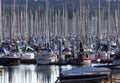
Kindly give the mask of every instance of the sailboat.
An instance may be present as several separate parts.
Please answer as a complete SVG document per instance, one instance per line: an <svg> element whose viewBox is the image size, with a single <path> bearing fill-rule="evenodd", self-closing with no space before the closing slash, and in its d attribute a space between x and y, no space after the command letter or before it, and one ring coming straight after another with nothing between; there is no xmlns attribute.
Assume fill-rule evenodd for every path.
<svg viewBox="0 0 120 83"><path fill-rule="evenodd" d="M42 65L55 64L57 61L57 57L54 52L50 49L44 49L46 48L42 49L41 49L37 52L35 57L37 65Z"/></svg>
<svg viewBox="0 0 120 83"><path fill-rule="evenodd" d="M30 45L26 44L24 46L20 46L21 57L20 55L21 64L22 63L28 63L26 64L32 63L36 63L35 58L35 49L33 49Z"/></svg>
<svg viewBox="0 0 120 83"><path fill-rule="evenodd" d="M95 57L97 62L106 63L106 62L111 63L112 61L112 60L110 56L110 50L109 48L110 44L109 37L110 33L109 35L110 30L109 32L110 28L110 16L109 18L110 14L110 3L108 0L108 18L107 23L106 36L106 40L102 40L101 35L102 37L101 31L102 27L101 26L101 4L100 0L98 2L98 7L99 5L98 9L99 7L98 14L98 20L97 24L98 24L97 28L96 43L96 52Z"/></svg>
<svg viewBox="0 0 120 83"><path fill-rule="evenodd" d="M48 23L49 19L48 15L49 16L48 14L49 12L48 13L49 9L49 7L48 0L46 0L46 7L45 18L45 22L46 24L44 28L44 34L43 34L45 37L43 40L44 43L41 43L44 45L41 45L41 47L36 54L35 58L36 60L36 62L39 66L39 64L43 65L52 64L56 62L57 58L57 57L54 52L52 48L51 49L50 38L50 30L48 26L49 26L49 21Z"/></svg>
<svg viewBox="0 0 120 83"><path fill-rule="evenodd" d="M0 65L16 65L20 64L20 57L18 56L20 56L19 52L17 48L17 46L12 46L14 45L10 44L9 40L5 39L7 40L1 42L0 53L1 54L0 57ZM10 33L11 35L9 35L11 40L12 37L13 39L13 35L12 34L15 34L15 30L14 32L15 28L15 15L16 17L15 12L15 0L14 0L13 9L13 13L11 14L15 14L13 16L12 28L8 29L10 28L8 27L7 31L5 31L4 33L4 31L6 27L2 27L2 13L1 15L2 12L1 7L2 9L2 5L1 4L2 4L2 0L0 0L0 27L1 31L0 33L0 37L1 41L3 38L4 40L6 36ZM7 26L7 21L5 16L3 15L5 21L6 19L6 21L3 25ZM7 32L7 34L5 33L6 32ZM12 40L11 41L12 43Z"/></svg>
<svg viewBox="0 0 120 83"><path fill-rule="evenodd" d="M77 31L81 31L77 33L80 34L80 39L78 36L77 39L76 44L77 42L76 47L77 52L76 55L78 55L73 57L75 58L70 59L70 63L72 64L85 65L89 65L91 62L90 54L89 56L87 52L85 52L85 49L83 47L83 41L82 43L83 38L86 39L87 39L87 36L86 35L88 34L87 27L88 29L87 24L88 17L87 19L87 17L85 18L84 14L87 14L85 13L84 4L83 6L84 1L82 0L80 0L80 4L79 2L80 6L80 11L79 9L80 13L79 11L80 15L80 16L78 21L80 22L79 25L80 23L79 27L80 25L80 30ZM85 27L84 25L85 22Z"/></svg>
<svg viewBox="0 0 120 83"><path fill-rule="evenodd" d="M91 63L91 59L87 53L85 53L83 47L82 42L80 42L80 51L78 53L78 57L76 58L70 59L70 63L72 64L85 65L90 65Z"/></svg>
<svg viewBox="0 0 120 83"><path fill-rule="evenodd" d="M12 49L8 43L2 43L2 46L0 48L0 65L11 65L9 66L14 65L19 65L20 63L20 54L17 48L17 46L12 46Z"/></svg>
<svg viewBox="0 0 120 83"><path fill-rule="evenodd" d="M0 38L2 41L2 0L0 0Z"/></svg>

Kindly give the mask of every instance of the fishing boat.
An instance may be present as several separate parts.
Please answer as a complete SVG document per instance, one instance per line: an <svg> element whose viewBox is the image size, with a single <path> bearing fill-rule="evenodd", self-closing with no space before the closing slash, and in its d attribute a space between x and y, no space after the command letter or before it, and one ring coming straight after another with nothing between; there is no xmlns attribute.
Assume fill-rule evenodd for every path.
<svg viewBox="0 0 120 83"><path fill-rule="evenodd" d="M82 42L80 42L80 51L78 52L78 56L79 57L70 59L70 63L72 64L85 65L90 65L91 63L91 59L87 53L85 53L82 45Z"/></svg>
<svg viewBox="0 0 120 83"><path fill-rule="evenodd" d="M102 67L100 68L89 66L85 66L87 67L81 67L69 70L62 71L60 74L60 78L59 76L58 79L57 78L56 83L99 83L105 80L111 79L108 77L110 77L111 71L110 69Z"/></svg>

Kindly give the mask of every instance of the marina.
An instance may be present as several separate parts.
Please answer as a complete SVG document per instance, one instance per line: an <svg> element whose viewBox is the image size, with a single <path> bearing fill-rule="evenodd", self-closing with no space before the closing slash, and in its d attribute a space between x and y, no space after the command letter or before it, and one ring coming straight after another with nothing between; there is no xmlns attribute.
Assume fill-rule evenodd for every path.
<svg viewBox="0 0 120 83"><path fill-rule="evenodd" d="M74 82L78 83L82 82L83 83L120 83L120 26L120 1L118 0L0 0L0 83L74 83Z"/></svg>

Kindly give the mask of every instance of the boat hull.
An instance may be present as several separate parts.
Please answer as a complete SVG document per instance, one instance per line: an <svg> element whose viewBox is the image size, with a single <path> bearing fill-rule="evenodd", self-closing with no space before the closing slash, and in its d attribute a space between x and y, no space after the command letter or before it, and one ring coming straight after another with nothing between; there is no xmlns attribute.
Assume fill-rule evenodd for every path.
<svg viewBox="0 0 120 83"><path fill-rule="evenodd" d="M71 59L70 62L71 64L82 65L87 65L91 64L91 58L84 58L82 59L79 58L75 59Z"/></svg>
<svg viewBox="0 0 120 83"><path fill-rule="evenodd" d="M53 64L55 61L51 59L37 59L36 62L38 65L42 65Z"/></svg>
<svg viewBox="0 0 120 83"><path fill-rule="evenodd" d="M84 75L80 76L65 76L58 78L61 80L57 83L99 83L106 79L107 78L106 75L88 75L82 76Z"/></svg>
<svg viewBox="0 0 120 83"><path fill-rule="evenodd" d="M5 57L7 58L0 58L0 65L19 65L20 63L20 58L9 58Z"/></svg>
<svg viewBox="0 0 120 83"><path fill-rule="evenodd" d="M20 58L20 62L23 64L32 64L36 63L35 58L35 54L30 52L25 52L27 53L23 53Z"/></svg>
<svg viewBox="0 0 120 83"><path fill-rule="evenodd" d="M53 55L51 52L44 51L40 51L40 52L36 54L35 59L37 64L40 65L44 65L56 63L57 59L57 58L54 53Z"/></svg>

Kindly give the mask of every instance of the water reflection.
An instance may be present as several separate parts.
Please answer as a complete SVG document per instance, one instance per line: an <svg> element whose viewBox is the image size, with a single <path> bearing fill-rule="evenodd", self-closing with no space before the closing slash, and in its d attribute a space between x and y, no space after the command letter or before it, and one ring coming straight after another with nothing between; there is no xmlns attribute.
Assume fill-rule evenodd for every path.
<svg viewBox="0 0 120 83"><path fill-rule="evenodd" d="M0 75L0 83L55 83L56 80L59 75L60 69L63 70L65 70L73 68L73 67L69 65L65 66L52 66L54 65L50 66L46 65L45 66L41 65L37 66L39 65L21 65L17 66L5 66L1 68L4 70Z"/></svg>
<svg viewBox="0 0 120 83"><path fill-rule="evenodd" d="M39 83L40 83L42 79L42 83L54 83L52 79L57 79L55 77L57 76L58 72L57 70L56 72L57 68L56 66L53 70L50 66L38 66L36 67L36 71L38 82Z"/></svg>

